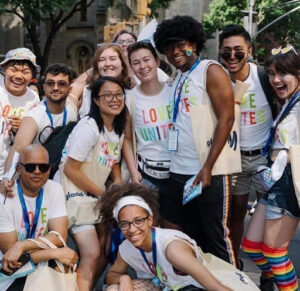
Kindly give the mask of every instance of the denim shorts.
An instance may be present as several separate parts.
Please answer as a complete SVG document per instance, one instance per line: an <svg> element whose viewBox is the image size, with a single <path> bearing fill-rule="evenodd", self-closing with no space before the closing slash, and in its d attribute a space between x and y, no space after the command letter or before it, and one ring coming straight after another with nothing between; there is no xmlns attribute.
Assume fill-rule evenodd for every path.
<svg viewBox="0 0 300 291"><path fill-rule="evenodd" d="M292 177L291 165L287 163L287 165L282 176L262 198L261 198L260 202L267 206L266 217L268 219L273 219L281 217L282 215L286 214L296 219L300 219L300 211L297 198L295 192ZM276 217L275 213L282 214Z"/></svg>

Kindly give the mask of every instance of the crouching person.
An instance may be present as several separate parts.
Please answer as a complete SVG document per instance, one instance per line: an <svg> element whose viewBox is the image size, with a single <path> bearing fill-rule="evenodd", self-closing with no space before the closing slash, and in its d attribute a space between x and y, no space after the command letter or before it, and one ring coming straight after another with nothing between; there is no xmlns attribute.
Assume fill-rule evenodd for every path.
<svg viewBox="0 0 300 291"><path fill-rule="evenodd" d="M180 231L153 227L154 219L157 213L158 209L155 192L139 184L128 184L118 188L107 191L103 197L101 210L102 214L102 223L108 224L116 220L122 232L125 237L125 241L120 245L116 261L108 271L107 276L108 290L160 290L164 287L168 290L204 290L200 288L211 290L232 290L225 286L210 273L196 257L193 249L196 245L195 241ZM127 270L130 265L137 273L138 280L132 280L127 274Z"/></svg>
<svg viewBox="0 0 300 291"><path fill-rule="evenodd" d="M14 270L21 267L20 257L24 254L30 254L31 260L35 263L54 259L72 268L78 259L76 252L64 246L57 235L49 232L54 231L58 232L65 241L67 237L67 216L64 193L61 186L59 184L48 179L50 170L49 159L46 149L37 144L27 146L20 155L20 160L17 168L19 177L10 189L6 189L10 194L13 193L13 197L6 197L0 194L0 259L2 256L2 269L9 274L12 274ZM26 277L22 277L17 279L13 279L0 280L0 290L23 290L26 279ZM32 239L42 243L40 237L45 237L57 247L57 249L48 249L44 250L28 239Z"/></svg>

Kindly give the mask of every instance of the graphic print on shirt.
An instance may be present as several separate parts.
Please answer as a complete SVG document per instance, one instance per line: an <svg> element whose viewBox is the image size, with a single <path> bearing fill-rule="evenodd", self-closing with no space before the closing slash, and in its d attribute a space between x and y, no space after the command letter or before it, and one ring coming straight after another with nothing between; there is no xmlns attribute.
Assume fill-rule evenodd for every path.
<svg viewBox="0 0 300 291"><path fill-rule="evenodd" d="M2 104L2 102L0 102L0 106L1 114L0 119L1 117L0 133L1 135L4 134L8 136L11 134L12 126L10 122L10 118L11 116L15 116L20 118L24 118L23 117L25 111L25 107L15 107L9 104ZM28 108L27 111L31 109L37 105L35 104Z"/></svg>
<svg viewBox="0 0 300 291"><path fill-rule="evenodd" d="M47 221L48 221L47 211L47 207L42 207L40 211L38 223L35 233L34 237L40 237L46 235L48 232L48 225ZM22 216L21 224L19 228L15 228L17 229L17 234L19 241L22 241L26 239L26 231L24 219L24 216ZM28 215L30 224L30 229L32 228L34 219L34 214L36 214L32 211L28 211Z"/></svg>
<svg viewBox="0 0 300 291"><path fill-rule="evenodd" d="M171 125L170 121L172 116L172 106L173 105L169 104L164 106L156 107L145 108L141 110L141 113L136 114L141 114L141 118L142 124L139 124L138 128L140 135L145 142L149 141L149 142L162 140L166 140L168 135L167 132Z"/></svg>
<svg viewBox="0 0 300 291"><path fill-rule="evenodd" d="M268 108L268 105L262 106L264 105L260 106L256 103L257 98L255 98L255 92L248 92L243 95L240 107L241 109L241 125L247 126L250 125L262 124L266 119L266 116L265 107Z"/></svg>
<svg viewBox="0 0 300 291"><path fill-rule="evenodd" d="M105 142L100 143L98 158L97 163L110 168L114 168L113 167L117 161L119 156L120 156L120 143L118 142L105 141Z"/></svg>

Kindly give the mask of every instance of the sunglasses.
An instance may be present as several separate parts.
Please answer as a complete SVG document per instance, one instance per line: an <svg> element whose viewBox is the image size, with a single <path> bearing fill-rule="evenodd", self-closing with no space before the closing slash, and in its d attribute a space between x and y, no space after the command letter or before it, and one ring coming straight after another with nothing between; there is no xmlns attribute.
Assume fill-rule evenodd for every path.
<svg viewBox="0 0 300 291"><path fill-rule="evenodd" d="M234 58L238 59L239 61L243 59L245 57L245 53L241 51L238 51L234 53ZM220 55L223 60L228 60L230 59L232 54L231 51L227 51L220 54Z"/></svg>
<svg viewBox="0 0 300 291"><path fill-rule="evenodd" d="M271 54L274 55L281 54L285 54L292 50L297 56L298 54L294 48L295 47L288 45L290 46L288 46L284 48L274 48L271 50Z"/></svg>
<svg viewBox="0 0 300 291"><path fill-rule="evenodd" d="M43 173L46 173L50 168L50 164L42 163L31 163L23 164L25 163L20 163L25 169L26 172L33 173L36 169L37 166L39 170L39 171Z"/></svg>
<svg viewBox="0 0 300 291"><path fill-rule="evenodd" d="M70 84L68 82L61 80L60 80L56 82L52 80L48 80L44 82L45 85L50 88L54 88L56 84L58 87L58 88L62 89L67 88Z"/></svg>

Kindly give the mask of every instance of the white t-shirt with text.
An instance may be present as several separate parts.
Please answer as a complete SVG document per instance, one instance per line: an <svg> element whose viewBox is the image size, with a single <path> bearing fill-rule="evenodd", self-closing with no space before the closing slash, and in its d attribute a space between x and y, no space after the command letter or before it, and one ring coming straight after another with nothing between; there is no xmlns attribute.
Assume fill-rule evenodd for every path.
<svg viewBox="0 0 300 291"><path fill-rule="evenodd" d="M67 216L67 213L65 201L65 194L61 185L49 179L43 187L44 189L42 204L34 237L45 236L49 231L48 221L52 219ZM21 203L18 195L16 182L13 189L15 194L13 198L7 198L4 205L4 196L0 195L0 233L3 233L16 231L19 241L22 241L26 239L26 232ZM32 225L34 217L37 198L29 197L24 194L24 198L28 213L30 224L31 227ZM15 280L6 280L0 284L0 290L5 290ZM0 260L3 254L0 251Z"/></svg>
<svg viewBox="0 0 300 291"><path fill-rule="evenodd" d="M128 92L126 98L126 104L131 116L132 114L131 110L133 106L134 114L133 118L134 122L134 126L137 139L137 153L144 158L156 161L170 160L170 153L167 148L168 134L169 126L171 125L172 115L172 106L171 89L166 83L161 92L154 96L148 96L141 93L138 86Z"/></svg>
<svg viewBox="0 0 300 291"><path fill-rule="evenodd" d="M34 107L40 102L39 97L34 91L29 88L26 89L26 93L21 96L15 96L8 92L5 87L4 81L4 77L0 76L0 181L4 173L4 164L12 145L12 138L11 126L8 118L14 115L18 117L23 118L27 111Z"/></svg>

